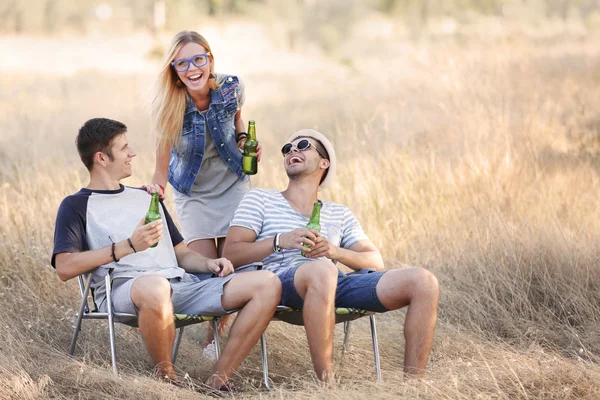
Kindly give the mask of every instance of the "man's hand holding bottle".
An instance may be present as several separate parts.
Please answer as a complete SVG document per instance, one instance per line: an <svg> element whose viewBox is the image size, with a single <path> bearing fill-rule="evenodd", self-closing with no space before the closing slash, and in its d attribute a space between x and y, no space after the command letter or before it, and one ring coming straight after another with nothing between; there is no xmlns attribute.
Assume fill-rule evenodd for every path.
<svg viewBox="0 0 600 400"><path fill-rule="evenodd" d="M146 217L144 216L139 222L130 238L132 245L136 252L143 251L147 249L158 242L162 236L163 224L162 220L157 220L147 224L145 222Z"/></svg>

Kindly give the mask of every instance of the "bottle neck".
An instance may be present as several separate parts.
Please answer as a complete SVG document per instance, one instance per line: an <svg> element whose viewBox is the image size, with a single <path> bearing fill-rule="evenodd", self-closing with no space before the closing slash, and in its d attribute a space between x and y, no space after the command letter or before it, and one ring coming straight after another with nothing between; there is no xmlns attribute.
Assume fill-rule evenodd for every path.
<svg viewBox="0 0 600 400"><path fill-rule="evenodd" d="M256 141L256 129L254 124L250 124L248 128L248 140L252 141Z"/></svg>
<svg viewBox="0 0 600 400"><path fill-rule="evenodd" d="M314 203L313 208L309 222L310 221L311 223L315 223L319 224L320 222L320 213L322 202L318 201Z"/></svg>
<svg viewBox="0 0 600 400"><path fill-rule="evenodd" d="M159 197L158 193L154 193L152 196L152 197L150 205L150 211L158 213L159 211Z"/></svg>

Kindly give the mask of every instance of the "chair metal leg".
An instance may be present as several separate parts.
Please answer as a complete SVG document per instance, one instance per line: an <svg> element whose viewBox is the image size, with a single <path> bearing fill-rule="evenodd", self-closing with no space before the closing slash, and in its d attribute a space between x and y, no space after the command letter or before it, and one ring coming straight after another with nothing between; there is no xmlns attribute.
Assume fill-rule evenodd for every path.
<svg viewBox="0 0 600 400"><path fill-rule="evenodd" d="M215 344L215 352L216 360L218 361L220 357L220 342L218 326L218 318L214 318L212 321L213 332L213 336Z"/></svg>
<svg viewBox="0 0 600 400"><path fill-rule="evenodd" d="M381 372L379 354L377 335L375 319L375 315L370 315L370 321L372 337L375 364L376 370L377 381L380 382L381 380Z"/></svg>
<svg viewBox="0 0 600 400"><path fill-rule="evenodd" d="M262 332L264 333L261 336L261 349L262 361L263 377L264 383L266 390L270 392L271 390L268 380L268 362L267 357L266 336L266 332Z"/></svg>
<svg viewBox="0 0 600 400"><path fill-rule="evenodd" d="M85 312L89 312L88 304L87 301L87 297L89 292L89 288L91 283L91 274L89 273L78 277L78 285L80 289L80 293L82 294L82 298L86 300L85 303ZM84 284L84 280L87 276L88 281Z"/></svg>
<svg viewBox="0 0 600 400"><path fill-rule="evenodd" d="M69 349L68 354L71 356L75 355L74 354L76 343L78 336L79 332L81 328L82 319L80 315L78 315L77 318L75 327Z"/></svg>
<svg viewBox="0 0 600 400"><path fill-rule="evenodd" d="M351 324L351 321L345 321L344 324L344 338L342 348L342 357L343 357L347 349L348 344L349 340Z"/></svg>
<svg viewBox="0 0 600 400"><path fill-rule="evenodd" d="M82 292L83 293L82 297L82 301L80 307L79 312L76 319L75 328L72 339L69 349L69 355L73 356L75 349L76 343L78 336L82 323L83 315L87 308L87 296L91 283L91 274L86 282L85 287Z"/></svg>
<svg viewBox="0 0 600 400"><path fill-rule="evenodd" d="M106 295L107 307L109 330L109 335L112 364L113 374L118 375L116 360L115 336L114 327L114 318L112 306L110 274L107 274L105 279L106 285Z"/></svg>
<svg viewBox="0 0 600 400"><path fill-rule="evenodd" d="M178 351L183 334L184 330L184 327L180 327L180 328L176 330L176 335L174 344L172 352L172 362L173 366L175 364L178 353Z"/></svg>

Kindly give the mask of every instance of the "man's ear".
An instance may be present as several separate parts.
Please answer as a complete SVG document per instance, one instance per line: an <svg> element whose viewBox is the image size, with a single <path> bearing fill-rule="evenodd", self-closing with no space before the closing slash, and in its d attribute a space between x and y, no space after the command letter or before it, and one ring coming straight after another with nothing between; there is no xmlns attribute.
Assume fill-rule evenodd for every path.
<svg viewBox="0 0 600 400"><path fill-rule="evenodd" d="M107 164L108 160L108 156L102 152L100 151L99 151L94 154L94 159L95 163L97 163L103 166L104 168Z"/></svg>
<svg viewBox="0 0 600 400"><path fill-rule="evenodd" d="M326 159L322 159L321 162L321 168L323 169L327 169L330 165L330 161Z"/></svg>

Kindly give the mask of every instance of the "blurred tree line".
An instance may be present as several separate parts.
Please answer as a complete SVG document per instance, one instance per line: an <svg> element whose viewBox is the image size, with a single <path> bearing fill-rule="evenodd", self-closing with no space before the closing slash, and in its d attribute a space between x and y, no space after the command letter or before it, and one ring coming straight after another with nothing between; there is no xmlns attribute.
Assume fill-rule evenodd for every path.
<svg viewBox="0 0 600 400"><path fill-rule="evenodd" d="M312 28L329 25L329 34L344 35L345 25L356 21L367 12L379 12L396 20L414 26L426 27L430 20L442 16L447 16L459 20L475 15L508 17L507 9L518 7L524 8L542 18L567 20L574 17L583 18L592 14L600 15L600 0L26 0L0 0L0 33L25 34L56 34L66 32L84 34L97 29L118 33L130 32L143 30L155 33L161 30L177 30L185 26L198 25L203 17L220 18L250 17L262 22L269 18L291 21L291 29L303 29L307 24Z"/></svg>
<svg viewBox="0 0 600 400"><path fill-rule="evenodd" d="M432 14L441 14L459 17L462 12L469 10L477 12L486 15L502 15L506 6L514 5L520 3L528 3L533 5L533 7L538 9L539 13L549 17L558 16L564 19L568 18L570 12L574 10L582 15L584 15L596 10L600 10L600 1L596 0L382 0L378 2L382 10L388 13L403 13L409 9L418 9L418 13L424 21Z"/></svg>

